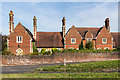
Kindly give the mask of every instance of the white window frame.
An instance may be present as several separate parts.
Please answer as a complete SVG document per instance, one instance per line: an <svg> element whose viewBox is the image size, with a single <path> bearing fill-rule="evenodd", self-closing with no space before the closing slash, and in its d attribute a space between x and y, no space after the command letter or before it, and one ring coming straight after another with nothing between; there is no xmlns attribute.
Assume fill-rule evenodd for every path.
<svg viewBox="0 0 120 80"><path fill-rule="evenodd" d="M75 49L72 47L68 47L68 49Z"/></svg>
<svg viewBox="0 0 120 80"><path fill-rule="evenodd" d="M61 48L56 48L59 50L61 50Z"/></svg>
<svg viewBox="0 0 120 80"><path fill-rule="evenodd" d="M107 38L102 38L102 43L105 44L107 43ZM103 39L106 39L106 42L103 42Z"/></svg>
<svg viewBox="0 0 120 80"><path fill-rule="evenodd" d="M102 48L98 47L97 50L100 50Z"/></svg>
<svg viewBox="0 0 120 80"><path fill-rule="evenodd" d="M104 49L108 49L109 51L109 47L104 47Z"/></svg>
<svg viewBox="0 0 120 80"><path fill-rule="evenodd" d="M71 38L71 43L74 44L76 43L76 38ZM73 39L75 39L75 42L72 42Z"/></svg>
<svg viewBox="0 0 120 80"><path fill-rule="evenodd" d="M91 42L93 40L91 39L92 38L87 38L87 42L89 42L89 39L90 39Z"/></svg>
<svg viewBox="0 0 120 80"><path fill-rule="evenodd" d="M16 39L17 44L18 43L22 43L23 41L23 37L21 36L17 36ZM20 40L20 38L21 38L21 39ZM18 39L19 39L19 40L18 41Z"/></svg>

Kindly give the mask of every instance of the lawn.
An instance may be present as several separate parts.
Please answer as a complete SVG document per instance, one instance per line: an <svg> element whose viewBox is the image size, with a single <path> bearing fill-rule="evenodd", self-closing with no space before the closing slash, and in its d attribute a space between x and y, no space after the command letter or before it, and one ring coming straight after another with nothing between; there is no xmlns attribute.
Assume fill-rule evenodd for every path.
<svg viewBox="0 0 120 80"><path fill-rule="evenodd" d="M17 74L3 74L3 78L120 78L120 76L117 75L120 74L116 72L114 73L31 73Z"/></svg>
<svg viewBox="0 0 120 80"><path fill-rule="evenodd" d="M110 72L110 71L114 72L119 71L119 66L118 68L119 62L120 60L115 60L111 61L103 61L93 62L85 63L73 64L69 64L65 66L63 65L49 66L45 67L41 67L35 70L38 71L46 71L50 72L48 71L52 72L50 71L55 72Z"/></svg>
<svg viewBox="0 0 120 80"><path fill-rule="evenodd" d="M85 63L73 64L69 64L65 66L63 65L49 66L45 67L41 67L35 70L35 73L31 73L15 74L3 74L2 77L5 78L120 78L119 68L118 69L119 62L120 60L114 60L112 61L105 61L91 62ZM44 71L47 72L49 73L45 73L44 74ZM38 71L42 72L43 72L43 73L38 73L40 72ZM25 79L20 79L23 80L27 80ZM52 73L51 73L48 72L54 72ZM2 79L5 80L7 79ZM58 73L59 72L61 73Z"/></svg>

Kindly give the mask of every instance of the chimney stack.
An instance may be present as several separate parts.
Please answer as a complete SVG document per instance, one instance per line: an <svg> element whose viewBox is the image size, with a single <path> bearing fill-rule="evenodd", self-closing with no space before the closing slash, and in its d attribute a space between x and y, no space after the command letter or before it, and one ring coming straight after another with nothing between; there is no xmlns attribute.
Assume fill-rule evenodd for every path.
<svg viewBox="0 0 120 80"><path fill-rule="evenodd" d="M66 31L65 28L66 28L65 23L66 20L65 17L63 17L62 22L62 29L63 39L65 36Z"/></svg>
<svg viewBox="0 0 120 80"><path fill-rule="evenodd" d="M14 24L13 17L14 16L13 11L10 11L9 16L9 35L12 31L13 33L14 28Z"/></svg>
<svg viewBox="0 0 120 80"><path fill-rule="evenodd" d="M33 37L36 41L36 39L37 27L37 20L35 16L34 15L33 22Z"/></svg>
<svg viewBox="0 0 120 80"><path fill-rule="evenodd" d="M109 18L106 18L105 23L105 25L106 29L110 32L109 20Z"/></svg>

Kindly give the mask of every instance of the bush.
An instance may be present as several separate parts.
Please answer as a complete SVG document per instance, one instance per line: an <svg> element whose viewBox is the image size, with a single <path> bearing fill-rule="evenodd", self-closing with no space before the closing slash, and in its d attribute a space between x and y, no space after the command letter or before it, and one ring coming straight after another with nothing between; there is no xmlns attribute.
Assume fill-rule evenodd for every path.
<svg viewBox="0 0 120 80"><path fill-rule="evenodd" d="M61 52L61 50L59 50L55 48L56 49L52 49L52 54L59 52Z"/></svg>
<svg viewBox="0 0 120 80"><path fill-rule="evenodd" d="M51 51L47 51L44 49L42 49L40 53L40 54L45 55L51 55L53 53Z"/></svg>
<svg viewBox="0 0 120 80"><path fill-rule="evenodd" d="M61 52L65 53L68 52L79 52L79 50L75 49L65 49Z"/></svg>
<svg viewBox="0 0 120 80"><path fill-rule="evenodd" d="M34 53L30 53L30 55L39 55L39 53L37 52L32 52Z"/></svg>
<svg viewBox="0 0 120 80"><path fill-rule="evenodd" d="M85 48L89 49L93 49L93 42L90 41L86 43Z"/></svg>
<svg viewBox="0 0 120 80"><path fill-rule="evenodd" d="M51 53L51 51L46 51L42 54L45 55L50 55Z"/></svg>
<svg viewBox="0 0 120 80"><path fill-rule="evenodd" d="M38 51L36 47L35 48L35 43L33 41L33 53L36 53L34 54L38 53Z"/></svg>
<svg viewBox="0 0 120 80"><path fill-rule="evenodd" d="M43 55L46 51L45 49L42 49L40 53L41 54Z"/></svg>
<svg viewBox="0 0 120 80"><path fill-rule="evenodd" d="M81 41L81 44L79 46L79 50L83 50L84 49L83 45L83 41Z"/></svg>
<svg viewBox="0 0 120 80"><path fill-rule="evenodd" d="M2 55L14 55L9 51L2 51Z"/></svg>

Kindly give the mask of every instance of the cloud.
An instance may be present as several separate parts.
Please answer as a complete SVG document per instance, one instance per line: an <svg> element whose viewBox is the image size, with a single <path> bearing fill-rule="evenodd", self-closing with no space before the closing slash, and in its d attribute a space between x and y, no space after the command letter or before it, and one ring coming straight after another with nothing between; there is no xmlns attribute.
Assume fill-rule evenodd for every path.
<svg viewBox="0 0 120 80"><path fill-rule="evenodd" d="M120 0L2 0L2 2L118 2Z"/></svg>
<svg viewBox="0 0 120 80"><path fill-rule="evenodd" d="M116 5L115 9L110 8L111 4L113 7L115 5L112 5L114 3L100 3L96 5L93 6L95 7L84 9L86 10L79 10L75 12L74 11L73 13L74 9L75 8L71 9L73 8L70 9L73 10L73 11L71 11L69 11L70 14L68 15L74 14L68 23L70 23L70 25L74 25L73 24L76 26L83 26L88 27L88 26L92 27L96 26L95 27L97 26L100 27L98 26L103 26L104 24L104 22L105 18L109 17L110 18L111 26L110 26L112 31L117 31L117 28L118 24L117 26L118 22L118 18L117 20L118 16L118 12L117 12L118 10Z"/></svg>
<svg viewBox="0 0 120 80"><path fill-rule="evenodd" d="M2 31L2 15L0 15L0 34ZM0 3L0 14L2 14L2 3Z"/></svg>
<svg viewBox="0 0 120 80"><path fill-rule="evenodd" d="M38 31L61 31L62 29L61 23L62 17L66 16L66 25L67 31L72 25L79 26L90 26L94 27L99 26L97 27L102 26L104 25L104 21L106 17L109 17L111 21L111 30L113 31L117 31L117 22L118 18L117 9L117 3L107 3L109 2L103 3L99 3L93 2L95 3L87 2L83 3L83 2L78 3L62 2L57 3L53 2L49 3L45 2L39 2L41 3L35 2L30 2L8 3L10 2L6 3L7 2L3 3L3 18L4 34L8 34L8 15L10 10L13 10L15 15L14 16L15 26L20 21L21 23L32 31L33 31L32 22L33 24L33 16L36 16L37 18L37 25Z"/></svg>

